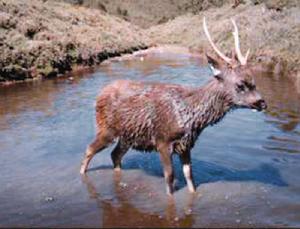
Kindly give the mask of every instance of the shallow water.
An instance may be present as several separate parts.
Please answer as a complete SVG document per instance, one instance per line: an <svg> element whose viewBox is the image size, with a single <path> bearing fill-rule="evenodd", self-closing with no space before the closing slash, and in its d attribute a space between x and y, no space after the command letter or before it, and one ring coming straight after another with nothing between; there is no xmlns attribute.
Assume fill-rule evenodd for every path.
<svg viewBox="0 0 300 229"><path fill-rule="evenodd" d="M93 139L95 131L94 110L95 98L101 88L113 80L123 78L138 80L160 81L192 85L201 85L209 79L208 69L201 66L198 59L183 55L166 55L159 54L140 59L114 63L101 66L94 71L84 72L66 78L21 84L0 88L0 165L1 170L0 183L0 226L72 226L107 227L136 226L169 227L180 226L184 227L227 226L300 226L300 102L300 96L288 80L278 80L263 76L256 77L257 86L269 105L267 112L253 112L249 110L237 110L228 114L219 124L206 129L197 142L192 153L193 172L197 187L196 195L189 194L185 185L179 161L175 157L176 179L176 191L173 199L166 197L161 165L157 154L144 154L134 151L127 153L123 160L123 170L120 176L113 173L110 155L113 146L94 157L86 176L79 176L80 163L87 145Z"/></svg>

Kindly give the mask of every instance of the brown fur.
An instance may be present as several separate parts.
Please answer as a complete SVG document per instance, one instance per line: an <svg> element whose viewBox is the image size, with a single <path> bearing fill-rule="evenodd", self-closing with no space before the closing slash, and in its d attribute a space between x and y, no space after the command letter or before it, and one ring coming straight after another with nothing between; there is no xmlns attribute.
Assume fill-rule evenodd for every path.
<svg viewBox="0 0 300 229"><path fill-rule="evenodd" d="M85 172L92 157L98 152L117 140L117 144L111 155L114 167L119 170L121 166L121 160L125 153L131 148L142 151L158 151L163 165L167 187L167 191L170 195L173 190L173 185L172 153L178 154L184 166L184 173L190 192L196 191L193 184L190 162L190 151L198 137L204 128L217 122L232 108L242 107L255 108L259 110L265 108L265 104L255 89L254 81L250 71L247 67L238 65L232 68L218 60L208 56L211 66L219 69L220 73L203 87L187 87L179 85L150 82L138 82L126 80L116 81L104 88L97 99L96 107L97 135L95 140L87 149L85 158L82 163L81 173Z"/></svg>

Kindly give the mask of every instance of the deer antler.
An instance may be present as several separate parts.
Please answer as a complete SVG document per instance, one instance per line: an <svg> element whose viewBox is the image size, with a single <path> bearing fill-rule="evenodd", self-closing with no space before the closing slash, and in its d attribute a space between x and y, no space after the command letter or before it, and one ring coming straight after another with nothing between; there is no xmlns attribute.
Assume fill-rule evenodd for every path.
<svg viewBox="0 0 300 229"><path fill-rule="evenodd" d="M250 49L247 50L245 57L242 54L240 48L239 37L238 32L238 28L234 20L232 18L231 20L234 27L233 36L234 36L235 48L236 53L239 61L240 61L241 65L246 65L248 56L250 51Z"/></svg>
<svg viewBox="0 0 300 229"><path fill-rule="evenodd" d="M212 40L208 30L207 28L205 16L203 19L203 25L204 31L208 39L208 40L213 48L220 57L225 61L230 64L232 63L232 62L231 58L228 57L223 54L216 46Z"/></svg>

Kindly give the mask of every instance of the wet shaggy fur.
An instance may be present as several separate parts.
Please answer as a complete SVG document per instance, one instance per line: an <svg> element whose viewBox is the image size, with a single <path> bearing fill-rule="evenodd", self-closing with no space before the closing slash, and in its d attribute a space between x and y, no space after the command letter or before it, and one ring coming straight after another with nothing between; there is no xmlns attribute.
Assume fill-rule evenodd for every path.
<svg viewBox="0 0 300 229"><path fill-rule="evenodd" d="M117 81L112 84L105 87L97 100L96 109L96 115L98 130L99 133L103 132L107 133L107 137L112 141L118 138L121 143L129 148L146 151L159 150L158 146L160 142L165 142L172 143L173 149L176 153L182 154L192 148L197 138L203 129L208 125L212 125L221 119L229 109L233 107L232 101L229 95L220 83L215 78L203 88L191 88L173 84L151 83L152 82L143 83L131 81Z"/></svg>

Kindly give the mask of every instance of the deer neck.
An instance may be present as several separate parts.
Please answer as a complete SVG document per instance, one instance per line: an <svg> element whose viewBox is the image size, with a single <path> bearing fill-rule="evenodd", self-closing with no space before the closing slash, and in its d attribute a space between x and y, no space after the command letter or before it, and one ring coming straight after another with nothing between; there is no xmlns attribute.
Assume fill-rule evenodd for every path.
<svg viewBox="0 0 300 229"><path fill-rule="evenodd" d="M194 127L202 129L207 126L212 125L216 123L221 120L228 111L233 108L232 98L226 90L223 85L218 82L218 81L214 79L206 85L200 88L197 88L194 94L191 99L192 99L192 105L195 116L193 124L194 124Z"/></svg>

